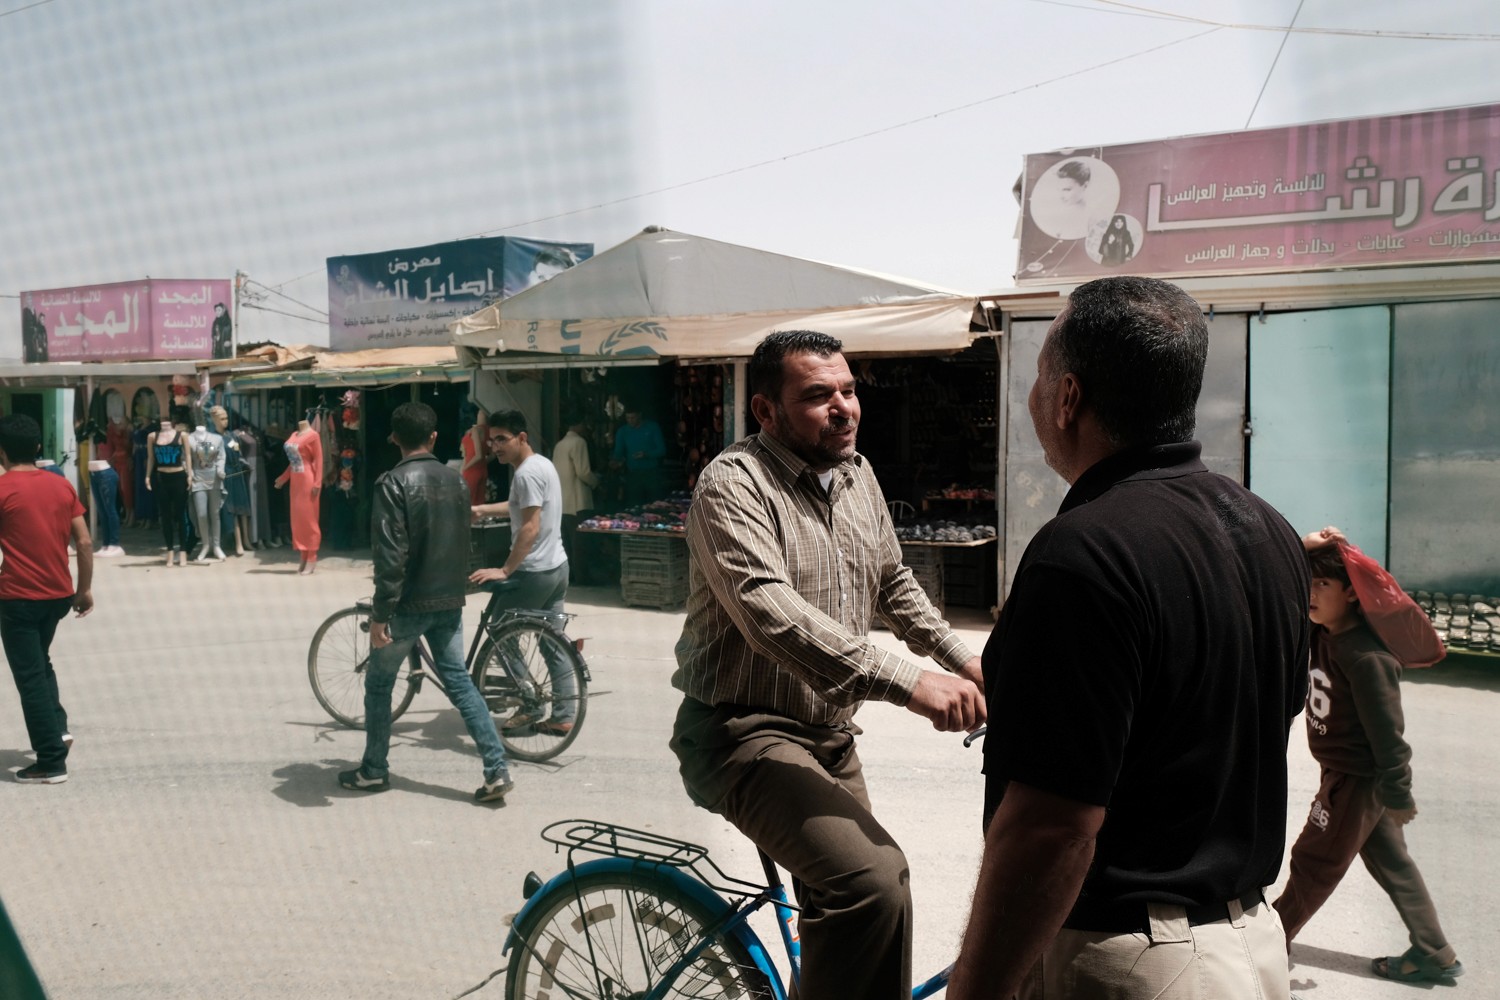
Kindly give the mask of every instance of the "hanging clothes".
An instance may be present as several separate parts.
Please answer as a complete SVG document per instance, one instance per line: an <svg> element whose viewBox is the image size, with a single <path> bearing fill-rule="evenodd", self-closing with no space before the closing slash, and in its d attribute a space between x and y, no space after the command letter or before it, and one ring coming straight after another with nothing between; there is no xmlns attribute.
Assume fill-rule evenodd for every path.
<svg viewBox="0 0 1500 1000"><path fill-rule="evenodd" d="M154 492L146 488L147 450L147 440L152 430L143 423L131 432L132 451L136 459L133 463L133 477L135 506L134 513L137 521L148 521L155 520L157 516L157 505Z"/></svg>

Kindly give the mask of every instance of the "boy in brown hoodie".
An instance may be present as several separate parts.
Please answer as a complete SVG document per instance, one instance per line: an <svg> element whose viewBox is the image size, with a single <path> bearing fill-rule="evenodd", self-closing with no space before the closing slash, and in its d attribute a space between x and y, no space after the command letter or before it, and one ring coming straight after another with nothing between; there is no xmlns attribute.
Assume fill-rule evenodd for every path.
<svg viewBox="0 0 1500 1000"><path fill-rule="evenodd" d="M1335 528L1327 528L1304 537L1312 578L1308 615L1314 624L1306 715L1309 749L1321 767L1321 783L1304 829L1291 850L1289 882L1275 904L1290 942L1331 894L1357 855L1392 901L1410 933L1411 946L1403 955L1373 959L1372 969L1379 977L1406 982L1450 982L1464 971L1442 931L1430 894L1406 847L1402 827L1418 814L1411 790L1410 747L1405 740L1400 688L1402 665L1366 624L1338 544L1344 537Z"/></svg>

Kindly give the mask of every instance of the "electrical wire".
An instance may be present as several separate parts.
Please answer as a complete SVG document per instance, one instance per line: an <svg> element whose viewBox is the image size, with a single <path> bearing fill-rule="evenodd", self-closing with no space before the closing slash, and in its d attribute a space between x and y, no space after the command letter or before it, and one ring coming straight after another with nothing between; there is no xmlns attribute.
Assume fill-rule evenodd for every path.
<svg viewBox="0 0 1500 1000"><path fill-rule="evenodd" d="M1385 38L1407 40L1472 42L1487 42L1500 41L1500 34L1393 31L1373 29L1302 27L1298 28L1276 25L1218 21L1206 18L1129 3L1119 0L1094 0L1098 4L1143 15L1165 18L1170 20L1236 30L1278 32L1370 38Z"/></svg>
<svg viewBox="0 0 1500 1000"><path fill-rule="evenodd" d="M1264 79L1259 92L1248 116L1244 127L1248 129L1268 86L1277 64L1292 32L1305 0L1299 0L1298 5L1284 33L1280 44Z"/></svg>
<svg viewBox="0 0 1500 1000"><path fill-rule="evenodd" d="M1148 55L1220 31L1218 26L1203 31L1006 91L953 107L807 148L716 173L599 203L513 223L457 237L463 239L481 237L599 210L710 182L753 170L807 156L975 108ZM282 287L319 273L313 270L279 283L276 287Z"/></svg>

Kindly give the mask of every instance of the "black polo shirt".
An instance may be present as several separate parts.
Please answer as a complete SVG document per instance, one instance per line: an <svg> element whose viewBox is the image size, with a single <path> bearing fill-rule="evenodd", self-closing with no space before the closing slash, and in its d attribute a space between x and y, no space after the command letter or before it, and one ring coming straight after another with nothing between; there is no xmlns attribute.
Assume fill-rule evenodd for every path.
<svg viewBox="0 0 1500 1000"><path fill-rule="evenodd" d="M1192 906L1227 901L1274 882L1282 859L1287 801L1286 755L1289 726L1303 705L1308 665L1308 571L1298 535L1272 507L1238 484L1203 467L1197 442L1124 451L1094 465L1075 482L1058 513L1029 543L983 657L990 721L985 747L986 819L993 814L1010 779L1108 810L1079 905L1150 901Z"/></svg>

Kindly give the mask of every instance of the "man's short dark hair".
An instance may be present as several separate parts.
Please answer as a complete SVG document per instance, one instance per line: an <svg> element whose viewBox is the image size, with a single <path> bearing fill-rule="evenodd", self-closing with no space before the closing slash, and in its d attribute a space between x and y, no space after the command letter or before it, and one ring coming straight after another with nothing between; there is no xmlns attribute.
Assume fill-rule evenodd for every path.
<svg viewBox="0 0 1500 1000"><path fill-rule="evenodd" d="M820 332L805 330L773 331L758 344L747 366L748 379L752 394L762 395L774 402L779 402L784 378L784 358L793 355L812 354L823 358L842 353L843 345L839 339Z"/></svg>
<svg viewBox="0 0 1500 1000"><path fill-rule="evenodd" d="M518 410L502 410L489 415L488 425L491 429L500 428L516 436L527 432L527 422L524 414Z"/></svg>
<svg viewBox="0 0 1500 1000"><path fill-rule="evenodd" d="M1179 287L1160 280L1134 276L1101 278L1078 287L1070 296L1065 316L1049 340L1055 378L1072 372L1083 386L1083 404L1092 411L1113 445L1120 447L1183 442L1192 439L1209 343L1201 306Z"/></svg>
<svg viewBox="0 0 1500 1000"><path fill-rule="evenodd" d="M391 421L392 435L403 449L414 450L424 447L437 428L437 415L431 406L420 402L407 402L401 404L392 412Z"/></svg>
<svg viewBox="0 0 1500 1000"><path fill-rule="evenodd" d="M1323 546L1309 550L1307 556L1311 577L1315 579L1336 580L1346 587L1350 585L1349 575L1340 548L1336 544Z"/></svg>
<svg viewBox="0 0 1500 1000"><path fill-rule="evenodd" d="M25 414L13 413L0 418L0 448L12 464L23 464L33 462L40 452L41 430L35 419Z"/></svg>

